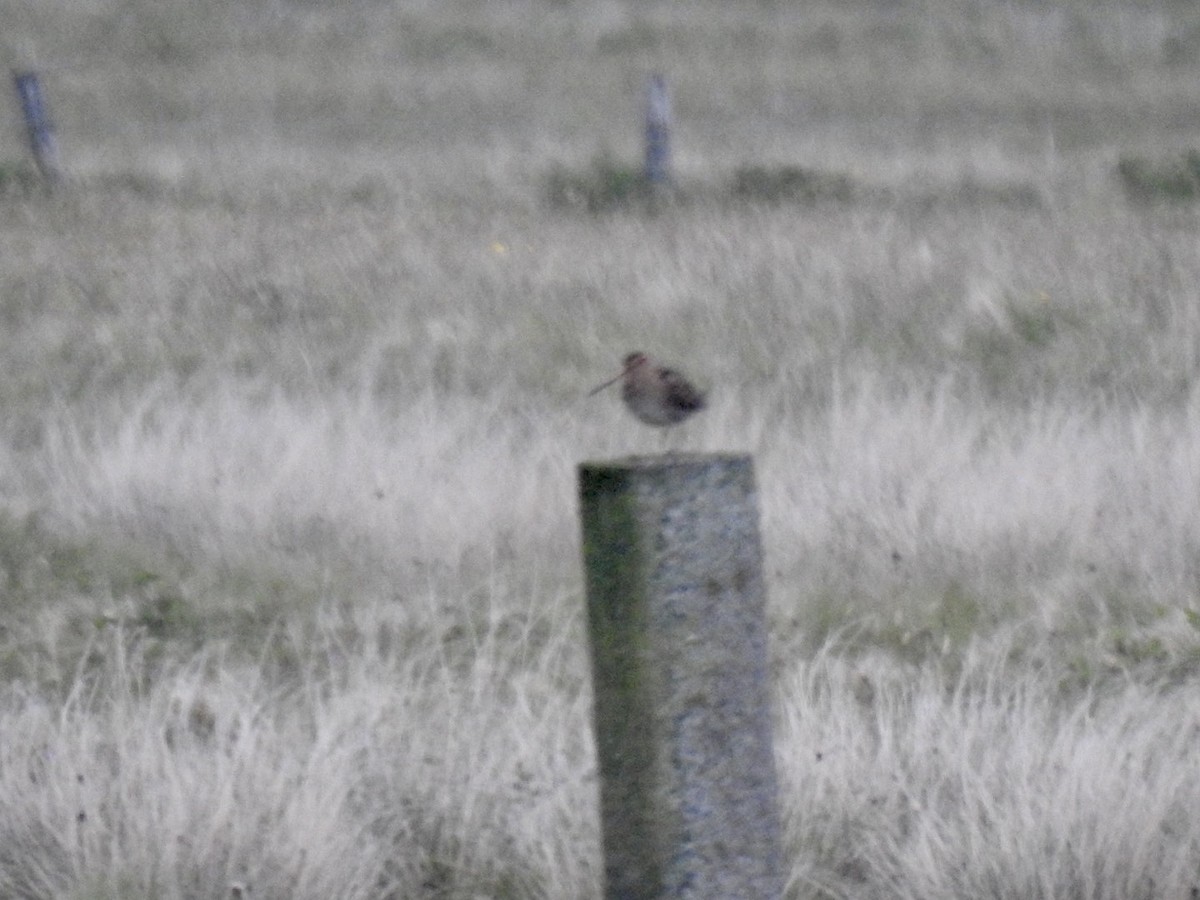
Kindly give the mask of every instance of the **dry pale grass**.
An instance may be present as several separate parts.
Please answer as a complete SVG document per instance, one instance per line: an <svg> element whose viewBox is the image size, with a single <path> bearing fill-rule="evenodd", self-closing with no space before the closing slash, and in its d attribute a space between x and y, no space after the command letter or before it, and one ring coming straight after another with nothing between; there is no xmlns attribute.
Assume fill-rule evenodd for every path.
<svg viewBox="0 0 1200 900"><path fill-rule="evenodd" d="M823 654L785 675L781 773L797 801L791 812L790 833L797 847L821 847L820 863L796 866L793 877L798 895L846 897L1144 898L1189 896L1196 888L1195 857L1198 835L1189 812L1197 801L1194 748L1200 717L1193 690L1130 684L1061 701L1048 670L1015 671L994 651L1007 649L998 641L988 650L972 647L958 676L948 676L935 665L905 672L877 659L845 660ZM1009 634L1014 646L1032 637Z"/></svg>
<svg viewBox="0 0 1200 900"><path fill-rule="evenodd" d="M239 884L267 897L598 897L599 847L587 691L581 689L575 630L538 634L538 610L491 608L489 626L461 643L444 633L434 646L406 644L389 604L363 604L323 620L314 633L278 635L263 660L248 666L206 653L165 667L148 663L145 640L117 629L99 636L90 649L92 672L58 700L14 686L7 691L0 718L6 737L0 768L6 815L0 827L0 890L13 897L226 897ZM1196 785L1193 750L1200 719L1193 690L1135 683L1083 693L1067 689L1065 669L1014 668L1003 656L1031 636L1011 633L965 652L955 675L932 660L906 668L880 655L848 658L834 644L781 672L778 753L791 868L789 895L835 897L1185 897L1195 885ZM290 665L295 687L281 690L272 671Z"/></svg>
<svg viewBox="0 0 1200 900"><path fill-rule="evenodd" d="M1165 2L779 4L453 4L0 2L0 59L42 68L73 181L53 197L22 187L18 123L0 122L0 728L0 895L24 898L226 897L248 884L254 897L588 897L601 891L573 481L577 461L656 449L656 438L632 427L613 396L583 396L635 347L675 362L712 390L712 406L671 440L692 450L753 452L761 491L793 897L1193 897L1198 888L1194 682L1200 645L1198 401L1200 245L1191 206L1130 202L1113 174L1123 154L1181 152L1200 146L1193 106L1200 10ZM628 204L594 215L547 192L555 177L581 185L638 154L637 95L651 70L667 72L675 98L680 199L656 211ZM848 189L824 202L735 197L734 170L752 164L772 178L800 165Z"/></svg>
<svg viewBox="0 0 1200 900"><path fill-rule="evenodd" d="M494 611L496 617L459 652L452 634L416 642L385 606L364 606L323 622L314 634L277 634L256 666L205 653L185 661L154 665L144 655L153 645L119 628L98 635L88 650L92 675L73 680L61 700L11 687L0 714L6 738L0 765L6 811L0 835L0 892L9 897L230 897L240 885L257 897L584 896L593 889L598 848L589 743L584 739L585 695L578 687L546 694L547 670L564 651L562 634L535 636L528 610ZM295 687L282 690L267 673L289 665ZM526 667L513 660L536 652L539 661Z"/></svg>

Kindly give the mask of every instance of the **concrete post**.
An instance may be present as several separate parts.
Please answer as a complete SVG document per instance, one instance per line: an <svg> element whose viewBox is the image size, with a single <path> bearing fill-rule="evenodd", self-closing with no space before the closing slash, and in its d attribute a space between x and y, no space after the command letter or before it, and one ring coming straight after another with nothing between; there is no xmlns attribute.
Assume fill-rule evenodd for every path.
<svg viewBox="0 0 1200 900"><path fill-rule="evenodd" d="M600 773L607 900L778 900L783 882L772 738L764 590L752 459L744 456L670 456L582 464L579 474L588 613L595 698L594 716Z"/></svg>

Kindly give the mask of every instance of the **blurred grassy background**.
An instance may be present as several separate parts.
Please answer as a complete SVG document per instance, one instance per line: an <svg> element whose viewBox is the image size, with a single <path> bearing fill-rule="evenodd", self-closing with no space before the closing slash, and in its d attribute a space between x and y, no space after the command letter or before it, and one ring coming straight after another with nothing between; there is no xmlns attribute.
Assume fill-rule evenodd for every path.
<svg viewBox="0 0 1200 900"><path fill-rule="evenodd" d="M586 716L573 466L580 460L657 448L610 395L584 399L632 348L660 355L712 389L712 407L679 436L688 449L753 452L759 474L789 810L816 810L792 822L796 896L962 896L1000 871L1018 896L1063 896L1106 859L1123 859L1128 875L1086 895L1128 898L1144 873L1185 897L1195 838L1172 805L1191 762L1165 731L1200 662L1200 440L1197 171L1200 7L1172 2L575 3L0 1L0 62L40 71L70 179L52 194L35 182L14 97L0 112L0 671L11 691L5 728L22 748L79 744L60 774L105 759L106 740L158 772L164 717L197 737L196 765L245 764L225 785L258 778L253 747L209 740L258 722L271 755L357 737L322 770L363 840L348 896L577 896L597 890ZM284 843L218 838L172 860L165 896L214 896L255 865L263 895L329 897L329 882L292 885L264 874L317 849L283 824ZM0 857L0 884L18 896L161 896L146 864L50 853L26 831L9 835L42 871L77 873L19 893L21 859ZM1143 817L1116 824L1104 804L1140 788L1114 771L1109 799L1065 814L1036 804L1080 788L1093 768L1090 692L1107 692L1096 734L1131 720L1128 750L1156 774ZM642 92L650 72L665 73L674 99L677 193L657 205L625 191L639 164ZM1058 835L1105 827L1082 863L1063 842L1033 877L984 837L916 853L914 846L1026 816ZM1002 770L939 804L940 774L920 764L939 723L908 728L915 709L934 709L949 723L937 751L970 766L987 748L1046 767L1024 792ZM71 801L30 790L10 770L0 789L18 824L75 816ZM156 829L188 830L191 814L227 822L229 808L195 809L178 796L158 823L113 852L152 857ZM117 776L87 802L148 816ZM368 739L389 715L412 726L393 759ZM267 822L289 821L283 782L249 806ZM446 787L465 768L479 776L439 802L419 780ZM853 747L821 773L795 762ZM28 717L62 702L59 732ZM453 747L439 745L440 710L455 717ZM357 803L384 784L390 812ZM960 695L979 697L979 719L958 716ZM389 870L397 845L421 851ZM882 787L863 772L902 770ZM526 828L517 851L497 835ZM141 743L113 738L131 720ZM1132 835L1161 835L1151 853ZM493 742L499 716L515 733Z"/></svg>

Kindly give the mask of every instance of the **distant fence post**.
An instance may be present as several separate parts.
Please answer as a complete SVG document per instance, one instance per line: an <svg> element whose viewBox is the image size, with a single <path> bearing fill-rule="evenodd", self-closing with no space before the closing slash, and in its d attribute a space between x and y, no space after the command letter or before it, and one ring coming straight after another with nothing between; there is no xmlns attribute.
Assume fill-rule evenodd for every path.
<svg viewBox="0 0 1200 900"><path fill-rule="evenodd" d="M36 164L46 181L52 184L57 183L61 178L58 149L53 127L42 94L40 82L36 73L28 71L14 71L13 78L20 102L31 148Z"/></svg>
<svg viewBox="0 0 1200 900"><path fill-rule="evenodd" d="M581 464L579 482L593 680L607 900L779 900L783 889L780 823L773 753L764 588L752 459L745 456L669 456Z"/></svg>
<svg viewBox="0 0 1200 900"><path fill-rule="evenodd" d="M672 179L672 167L670 141L671 121L671 106L664 75L654 74L649 78L646 96L645 139L645 157L644 178L650 186L669 185Z"/></svg>

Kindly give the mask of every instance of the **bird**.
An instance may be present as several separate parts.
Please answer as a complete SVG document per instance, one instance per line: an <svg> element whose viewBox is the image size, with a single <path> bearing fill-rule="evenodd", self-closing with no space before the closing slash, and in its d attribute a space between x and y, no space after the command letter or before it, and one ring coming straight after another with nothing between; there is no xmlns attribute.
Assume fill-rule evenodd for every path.
<svg viewBox="0 0 1200 900"><path fill-rule="evenodd" d="M626 406L637 419L646 424L658 427L668 427L679 423L706 407L706 396L677 371L660 365L642 352L631 352L624 357L622 369L617 375L590 391L588 396L592 396L619 380L623 380L621 395Z"/></svg>

